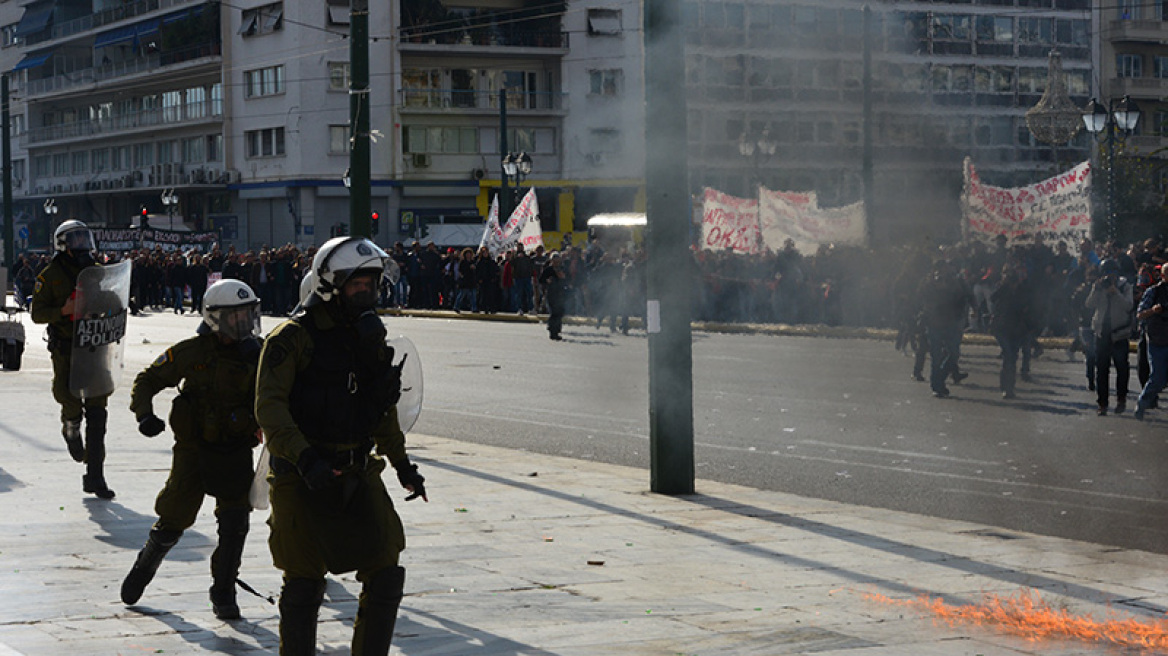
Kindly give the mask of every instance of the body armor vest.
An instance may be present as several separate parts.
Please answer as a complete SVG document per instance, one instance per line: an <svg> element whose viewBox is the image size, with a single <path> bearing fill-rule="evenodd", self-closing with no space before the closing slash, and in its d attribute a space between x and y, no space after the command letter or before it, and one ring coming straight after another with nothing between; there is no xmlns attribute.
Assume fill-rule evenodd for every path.
<svg viewBox="0 0 1168 656"><path fill-rule="evenodd" d="M311 312L295 320L308 333L314 346L308 367L298 373L289 398L292 417L306 438L314 444L347 445L372 441L372 434L391 407L400 391L400 372L393 364L393 349L386 344L383 331L375 338L361 340L353 326L339 326L324 331L316 325Z"/></svg>

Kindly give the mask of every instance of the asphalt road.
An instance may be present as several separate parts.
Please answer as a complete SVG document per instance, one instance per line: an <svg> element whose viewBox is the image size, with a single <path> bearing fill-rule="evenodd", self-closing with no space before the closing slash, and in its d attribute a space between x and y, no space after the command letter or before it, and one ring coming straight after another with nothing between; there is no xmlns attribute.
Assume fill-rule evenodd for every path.
<svg viewBox="0 0 1168 656"><path fill-rule="evenodd" d="M997 389L998 360L994 346L967 347L962 363L971 375L945 400L932 399L927 384L910 380L911 362L883 341L697 333L693 334L696 465L697 479L708 479L845 502L984 523L988 534L1009 540L1013 529L1168 554L1168 452L1167 411L1152 411L1142 424L1130 415L1096 417L1094 395L1086 390L1081 356L1072 364L1064 352L1047 353L1033 365L1034 383L1019 383L1017 400L1003 401ZM642 467L649 488L647 340L641 331L627 337L583 326L567 326L563 342L551 342L542 325L414 318L388 318L390 335L405 334L418 345L425 374L425 407L415 431L516 449Z"/></svg>

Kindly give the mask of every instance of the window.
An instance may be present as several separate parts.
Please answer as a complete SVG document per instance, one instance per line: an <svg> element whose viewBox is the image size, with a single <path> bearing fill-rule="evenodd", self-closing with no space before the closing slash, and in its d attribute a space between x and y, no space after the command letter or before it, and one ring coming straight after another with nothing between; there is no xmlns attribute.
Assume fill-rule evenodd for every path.
<svg viewBox="0 0 1168 656"><path fill-rule="evenodd" d="M105 172L110 170L110 155L108 147L107 148L94 149L91 153L91 162L92 172L97 173Z"/></svg>
<svg viewBox="0 0 1168 656"><path fill-rule="evenodd" d="M1137 78L1142 77L1142 59L1140 55L1128 54L1117 54L1116 59L1116 72L1118 77L1125 78Z"/></svg>
<svg viewBox="0 0 1168 656"><path fill-rule="evenodd" d="M140 143L133 146L134 167L139 168L148 167L154 164L154 143Z"/></svg>
<svg viewBox="0 0 1168 656"><path fill-rule="evenodd" d="M58 176L68 175L69 171L68 166L69 163L68 154L64 153L57 153L52 156L53 175Z"/></svg>
<svg viewBox="0 0 1168 656"><path fill-rule="evenodd" d="M223 159L223 139L222 134L214 134L205 137L206 147L206 162L221 162Z"/></svg>
<svg viewBox="0 0 1168 656"><path fill-rule="evenodd" d="M51 160L49 156L45 155L46 156L37 156L33 158L33 172L36 177L40 178L49 176L51 171Z"/></svg>
<svg viewBox="0 0 1168 656"><path fill-rule="evenodd" d="M402 131L405 138L404 152L415 153L456 154L479 154L479 137L477 128L463 127L428 127L412 126ZM528 150L512 142L508 144L508 149L513 151ZM347 140L347 126L343 126L345 130Z"/></svg>
<svg viewBox="0 0 1168 656"><path fill-rule="evenodd" d="M328 19L329 25L349 25L351 12L349 0L328 0L327 5Z"/></svg>
<svg viewBox="0 0 1168 656"><path fill-rule="evenodd" d="M76 175L88 173L89 165L89 151L73 152L72 155L72 173Z"/></svg>
<svg viewBox="0 0 1168 656"><path fill-rule="evenodd" d="M1056 37L1057 43L1085 47L1089 46L1088 30L1089 26L1088 21L1075 19L1071 20L1061 19L1056 19Z"/></svg>
<svg viewBox="0 0 1168 656"><path fill-rule="evenodd" d="M207 116L207 108L206 99L207 93L205 88L201 87L194 87L185 90L185 118L189 119L194 118L201 118Z"/></svg>
<svg viewBox="0 0 1168 656"><path fill-rule="evenodd" d="M1168 112L1160 111L1156 111L1153 116L1153 120L1150 126L1151 133L1157 135L1163 135L1168 133Z"/></svg>
<svg viewBox="0 0 1168 656"><path fill-rule="evenodd" d="M251 158L281 156L285 154L285 131L283 127L279 127L245 132L246 150L246 157Z"/></svg>
<svg viewBox="0 0 1168 656"><path fill-rule="evenodd" d="M1155 75L1156 78L1168 78L1168 56L1158 55L1154 57Z"/></svg>
<svg viewBox="0 0 1168 656"><path fill-rule="evenodd" d="M14 23L0 27L0 33L2 33L2 47L18 46L24 44L24 39L16 35L17 23Z"/></svg>
<svg viewBox="0 0 1168 656"><path fill-rule="evenodd" d="M1141 6L1147 0L1118 0L1115 5L1117 9L1117 17L1123 20L1138 19L1141 17Z"/></svg>
<svg viewBox="0 0 1168 656"><path fill-rule="evenodd" d="M409 68L402 71L404 103L408 107L440 107L443 99L442 88L442 69L421 69Z"/></svg>
<svg viewBox="0 0 1168 656"><path fill-rule="evenodd" d="M970 36L970 17L963 15L946 15L942 14L933 16L931 23L933 39L938 40L944 40L967 41Z"/></svg>
<svg viewBox="0 0 1168 656"><path fill-rule="evenodd" d="M617 96L620 92L623 73L622 69L606 69L602 70L593 70L589 71L590 81L590 94L602 96Z"/></svg>
<svg viewBox="0 0 1168 656"><path fill-rule="evenodd" d="M157 143L158 163L162 164L175 162L176 158L175 141L162 141Z"/></svg>
<svg viewBox="0 0 1168 656"><path fill-rule="evenodd" d="M170 91L162 93L163 113L163 122L176 122L182 119L181 112L183 100L183 95L181 91Z"/></svg>
<svg viewBox="0 0 1168 656"><path fill-rule="evenodd" d="M182 156L182 161L186 163L200 163L205 161L205 153L204 148L205 142L203 137L195 137L181 140Z"/></svg>
<svg viewBox="0 0 1168 656"><path fill-rule="evenodd" d="M351 148L351 141L349 133L349 127L346 123L345 125L329 125L329 132L330 141L329 154L346 154L350 152Z"/></svg>
<svg viewBox="0 0 1168 656"><path fill-rule="evenodd" d="M1018 41L1021 43L1043 45L1047 45L1052 43L1051 32L1051 19L1047 18L1019 18L1018 23Z"/></svg>
<svg viewBox="0 0 1168 656"><path fill-rule="evenodd" d="M617 9L592 8L588 10L587 18L588 22L588 34L591 36L607 36L620 35L622 31L621 20L621 10Z"/></svg>
<svg viewBox="0 0 1168 656"><path fill-rule="evenodd" d="M131 157L131 150L129 146L119 146L110 149L111 155L111 169L117 171L128 170L131 166L130 155Z"/></svg>
<svg viewBox="0 0 1168 656"><path fill-rule="evenodd" d="M284 92L284 65L279 65L270 67L244 72L245 92L247 97L259 97L280 94Z"/></svg>
<svg viewBox="0 0 1168 656"><path fill-rule="evenodd" d="M350 66L349 62L329 62L328 66L329 76L329 90L334 91L348 91L350 84Z"/></svg>
<svg viewBox="0 0 1168 656"><path fill-rule="evenodd" d="M262 7L243 10L241 27L237 34L248 37L274 32L282 29L283 7L282 3L274 3Z"/></svg>

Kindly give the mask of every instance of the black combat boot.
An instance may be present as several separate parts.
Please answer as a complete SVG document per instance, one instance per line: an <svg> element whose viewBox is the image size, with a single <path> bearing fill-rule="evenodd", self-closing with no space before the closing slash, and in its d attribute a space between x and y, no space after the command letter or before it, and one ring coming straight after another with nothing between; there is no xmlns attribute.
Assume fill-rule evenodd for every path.
<svg viewBox="0 0 1168 656"><path fill-rule="evenodd" d="M124 604L133 605L139 600L146 587L152 579L165 556L181 537L182 531L172 531L160 529L156 524L151 530L146 544L139 553L135 563L123 582L121 589L121 598Z"/></svg>
<svg viewBox="0 0 1168 656"><path fill-rule="evenodd" d="M280 619L279 627L280 637L279 656L315 656L318 618L318 613L323 597L325 586L324 579L303 579L295 578L284 581L279 603Z"/></svg>
<svg viewBox="0 0 1168 656"><path fill-rule="evenodd" d="M74 420L64 420L62 426L62 434L66 443L69 454L74 461L80 463L85 462L86 454L81 431L82 421L80 417Z"/></svg>
<svg viewBox="0 0 1168 656"><path fill-rule="evenodd" d="M240 610L236 600L236 585L244 547L249 528L249 509L236 509L222 512L218 518L218 526L219 542L211 557L211 571L213 583L210 589L210 598L215 616L222 620L240 619Z"/></svg>
<svg viewBox="0 0 1168 656"><path fill-rule="evenodd" d="M351 650L352 656L385 656L389 653L399 607L403 596L405 573L404 568L397 566L380 570L363 583L358 610L354 624L354 633Z"/></svg>
<svg viewBox="0 0 1168 656"><path fill-rule="evenodd" d="M105 458L105 437L108 413L105 407L85 407L85 459L87 472L83 478L83 492L94 494L102 499L112 499L115 495L114 491L107 486L103 473L103 466Z"/></svg>

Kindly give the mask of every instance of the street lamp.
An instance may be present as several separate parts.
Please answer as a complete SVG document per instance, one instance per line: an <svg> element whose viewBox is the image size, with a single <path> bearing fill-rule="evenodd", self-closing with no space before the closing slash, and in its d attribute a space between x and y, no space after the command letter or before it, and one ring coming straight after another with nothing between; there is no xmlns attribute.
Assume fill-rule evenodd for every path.
<svg viewBox="0 0 1168 656"><path fill-rule="evenodd" d="M504 175L503 186L504 193L508 194L507 215L499 217L502 223L510 218L510 212L514 211L519 201L519 188L523 180L533 171L533 160L527 152L509 152L502 160L502 170ZM510 185L511 180L515 181L514 190ZM504 207L503 203L500 203L501 214Z"/></svg>
<svg viewBox="0 0 1168 656"><path fill-rule="evenodd" d="M768 124L762 131L757 139L751 139L745 131L740 134L738 141L738 150L741 155L748 160L751 166L753 180L757 186L763 184L759 170L761 165L775 155L777 148L777 143L770 137L770 128Z"/></svg>
<svg viewBox="0 0 1168 656"><path fill-rule="evenodd" d="M1108 173L1107 190L1108 194L1107 207L1107 227L1109 240L1114 238L1116 233L1116 218L1114 197L1115 193L1115 145L1117 141L1122 146L1127 137L1135 132L1140 116L1140 111L1135 102L1126 95L1119 99L1110 99L1106 108L1093 97L1083 111L1082 118L1086 128L1098 143L1107 145L1107 161Z"/></svg>
<svg viewBox="0 0 1168 656"><path fill-rule="evenodd" d="M43 206L44 211L48 217L50 226L51 228L55 215L59 212L59 208L56 204L55 198L47 198L44 203Z"/></svg>
<svg viewBox="0 0 1168 656"><path fill-rule="evenodd" d="M168 189L164 189L161 195L161 200L166 209L168 217L168 228L173 231L174 228L173 222L174 212L179 201L178 197L174 192L173 188Z"/></svg>
<svg viewBox="0 0 1168 656"><path fill-rule="evenodd" d="M352 179L349 167L347 168L344 173L342 177L342 182L346 189L350 189L352 184Z"/></svg>

